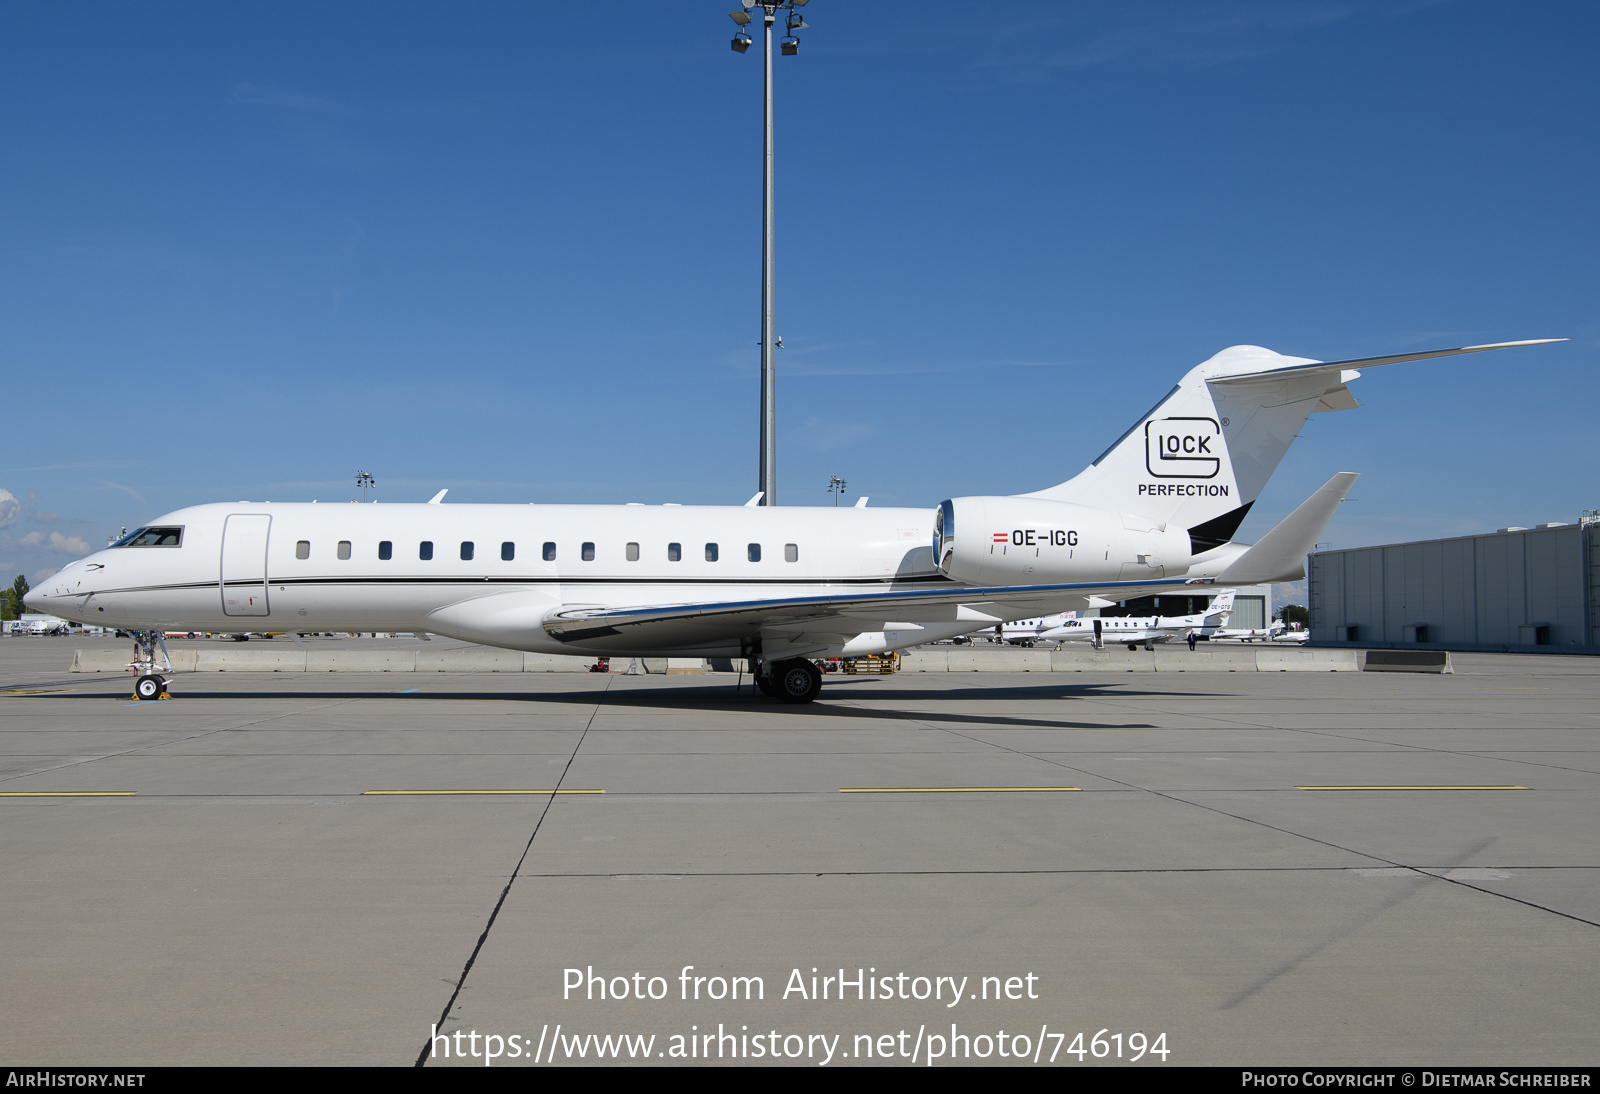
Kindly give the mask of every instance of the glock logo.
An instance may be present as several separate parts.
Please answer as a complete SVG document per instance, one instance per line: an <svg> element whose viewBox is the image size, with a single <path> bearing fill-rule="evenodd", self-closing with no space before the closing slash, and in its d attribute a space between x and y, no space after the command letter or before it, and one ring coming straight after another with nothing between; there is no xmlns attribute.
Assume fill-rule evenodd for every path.
<svg viewBox="0 0 1600 1094"><path fill-rule="evenodd" d="M1147 468L1150 474L1159 478L1209 479L1218 475L1223 441L1218 423L1212 418L1180 417L1149 421L1146 426Z"/></svg>

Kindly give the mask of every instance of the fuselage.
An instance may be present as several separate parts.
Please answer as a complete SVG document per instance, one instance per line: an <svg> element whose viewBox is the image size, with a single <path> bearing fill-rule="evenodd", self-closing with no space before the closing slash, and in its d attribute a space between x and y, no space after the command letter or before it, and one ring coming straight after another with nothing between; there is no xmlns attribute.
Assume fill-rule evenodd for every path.
<svg viewBox="0 0 1600 1094"><path fill-rule="evenodd" d="M1197 615L1185 617L1113 617L1068 619L1059 625L1040 634L1042 640L1063 642L1068 641L1094 641L1099 636L1100 641L1125 642L1165 641L1190 635L1209 636L1218 632L1222 621L1217 615Z"/></svg>
<svg viewBox="0 0 1600 1094"><path fill-rule="evenodd" d="M717 507L660 505L515 505L222 503L177 510L148 523L143 534L72 563L42 584L29 599L62 618L125 629L260 631L428 631L525 650L573 652L574 643L557 641L529 622L574 605L615 607L744 601L862 591L960 587L933 567L931 541L934 510L894 508ZM1081 581L1118 577L1122 558L1084 558ZM503 609L515 609L515 625L483 621ZM972 628L952 621L950 635Z"/></svg>

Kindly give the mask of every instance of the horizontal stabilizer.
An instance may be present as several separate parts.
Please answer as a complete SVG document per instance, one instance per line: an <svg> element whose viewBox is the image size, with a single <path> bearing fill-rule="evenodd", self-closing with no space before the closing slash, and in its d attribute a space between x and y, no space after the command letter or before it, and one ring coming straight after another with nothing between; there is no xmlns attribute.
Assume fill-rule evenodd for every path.
<svg viewBox="0 0 1600 1094"><path fill-rule="evenodd" d="M1215 580L1215 584L1244 585L1297 580L1305 576L1304 560L1359 477L1357 473L1338 473L1288 516L1235 560Z"/></svg>
<svg viewBox="0 0 1600 1094"><path fill-rule="evenodd" d="M1268 367L1243 373L1209 379L1211 384L1225 387L1239 385L1247 385L1267 377L1275 378L1319 371L1331 373L1452 356L1559 342L1568 339L1535 339L1386 356L1341 361L1298 363L1281 367Z"/></svg>

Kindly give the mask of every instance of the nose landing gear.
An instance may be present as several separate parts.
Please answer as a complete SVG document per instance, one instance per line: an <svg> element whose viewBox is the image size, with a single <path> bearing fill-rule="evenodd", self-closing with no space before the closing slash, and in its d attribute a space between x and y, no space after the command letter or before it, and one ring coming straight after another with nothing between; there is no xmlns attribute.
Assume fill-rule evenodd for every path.
<svg viewBox="0 0 1600 1094"><path fill-rule="evenodd" d="M136 681L134 693L136 699L147 700L170 699L171 695L166 691L166 681L159 674L140 675Z"/></svg>
<svg viewBox="0 0 1600 1094"><path fill-rule="evenodd" d="M173 671L160 631L134 631L135 653L130 666L137 674L133 698L139 700L171 699L164 673Z"/></svg>

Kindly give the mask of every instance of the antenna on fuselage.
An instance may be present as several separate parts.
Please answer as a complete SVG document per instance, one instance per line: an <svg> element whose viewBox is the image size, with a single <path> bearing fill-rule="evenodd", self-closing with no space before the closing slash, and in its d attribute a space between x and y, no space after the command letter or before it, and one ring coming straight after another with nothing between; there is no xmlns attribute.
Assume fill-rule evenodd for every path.
<svg viewBox="0 0 1600 1094"><path fill-rule="evenodd" d="M441 504L443 499L448 492L449 487L441 490L432 497L427 504L434 505Z"/></svg>

